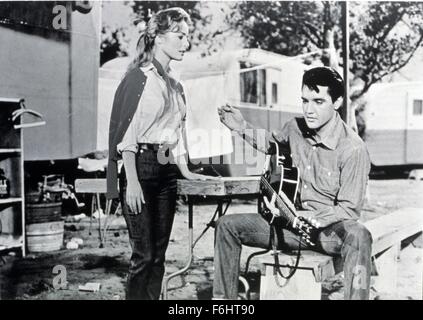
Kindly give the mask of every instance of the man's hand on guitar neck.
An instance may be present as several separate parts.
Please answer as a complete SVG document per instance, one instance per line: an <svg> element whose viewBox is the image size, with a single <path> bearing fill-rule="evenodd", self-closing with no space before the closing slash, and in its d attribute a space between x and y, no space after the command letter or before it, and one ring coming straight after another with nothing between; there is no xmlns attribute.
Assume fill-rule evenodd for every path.
<svg viewBox="0 0 423 320"><path fill-rule="evenodd" d="M280 216L280 212L278 208L275 205L276 198L276 194L273 194L272 198L270 201L265 195L263 198L266 207L275 217ZM298 215L303 217L309 222L316 228L318 229L322 226L321 225L314 217L311 211L297 211Z"/></svg>

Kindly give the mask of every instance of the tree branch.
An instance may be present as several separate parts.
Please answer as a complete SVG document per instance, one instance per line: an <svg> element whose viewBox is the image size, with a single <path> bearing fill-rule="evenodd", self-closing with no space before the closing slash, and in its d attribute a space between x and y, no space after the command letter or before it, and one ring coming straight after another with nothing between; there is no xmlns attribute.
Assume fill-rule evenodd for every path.
<svg viewBox="0 0 423 320"><path fill-rule="evenodd" d="M412 50L409 54L407 58L402 63L398 63L398 65L390 70L385 72L378 76L374 76L372 75L369 81L365 82L365 83L362 89L357 91L352 95L351 96L351 100L355 100L357 99L366 93L373 84L376 83L381 80L386 76L400 70L402 68L409 62L423 42L423 34L422 34ZM393 54L395 50L392 50L391 54Z"/></svg>

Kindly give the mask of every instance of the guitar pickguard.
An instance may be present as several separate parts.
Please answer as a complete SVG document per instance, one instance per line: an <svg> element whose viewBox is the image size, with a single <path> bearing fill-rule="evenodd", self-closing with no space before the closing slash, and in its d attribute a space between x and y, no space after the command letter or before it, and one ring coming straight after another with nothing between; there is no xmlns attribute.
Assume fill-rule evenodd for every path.
<svg viewBox="0 0 423 320"><path fill-rule="evenodd" d="M271 158L270 163L270 167L268 173L270 176L268 180L273 188L279 195L282 191L286 195L291 202L295 204L297 199L298 190L299 184L300 172L298 168L294 166L291 158L289 149L285 147L281 147L279 144L275 143L276 147L276 154Z"/></svg>

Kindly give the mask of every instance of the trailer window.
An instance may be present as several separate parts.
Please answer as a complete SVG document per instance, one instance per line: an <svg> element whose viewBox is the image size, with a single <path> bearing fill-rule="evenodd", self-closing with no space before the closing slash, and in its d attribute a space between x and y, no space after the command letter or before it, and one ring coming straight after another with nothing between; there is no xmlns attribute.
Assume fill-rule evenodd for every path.
<svg viewBox="0 0 423 320"><path fill-rule="evenodd" d="M278 88L277 83L272 83L272 104L278 104Z"/></svg>
<svg viewBox="0 0 423 320"><path fill-rule="evenodd" d="M423 100L414 100L413 103L413 115L422 115L423 113Z"/></svg>
<svg viewBox="0 0 423 320"><path fill-rule="evenodd" d="M241 102L255 104L262 106L266 105L266 69L259 69L257 70L253 70L240 73L240 90ZM254 67L254 65L249 63L244 62L240 62L240 66L241 70L249 68Z"/></svg>

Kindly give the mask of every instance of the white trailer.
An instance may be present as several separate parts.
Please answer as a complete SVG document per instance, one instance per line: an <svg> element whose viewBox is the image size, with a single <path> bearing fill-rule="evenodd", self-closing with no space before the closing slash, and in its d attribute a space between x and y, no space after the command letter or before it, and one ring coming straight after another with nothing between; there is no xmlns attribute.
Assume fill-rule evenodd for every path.
<svg viewBox="0 0 423 320"><path fill-rule="evenodd" d="M366 104L364 114L366 125L366 130L365 141L367 145L373 166L414 166L423 165L423 82L397 82L395 83L386 83L376 84L372 86L366 96Z"/></svg>

